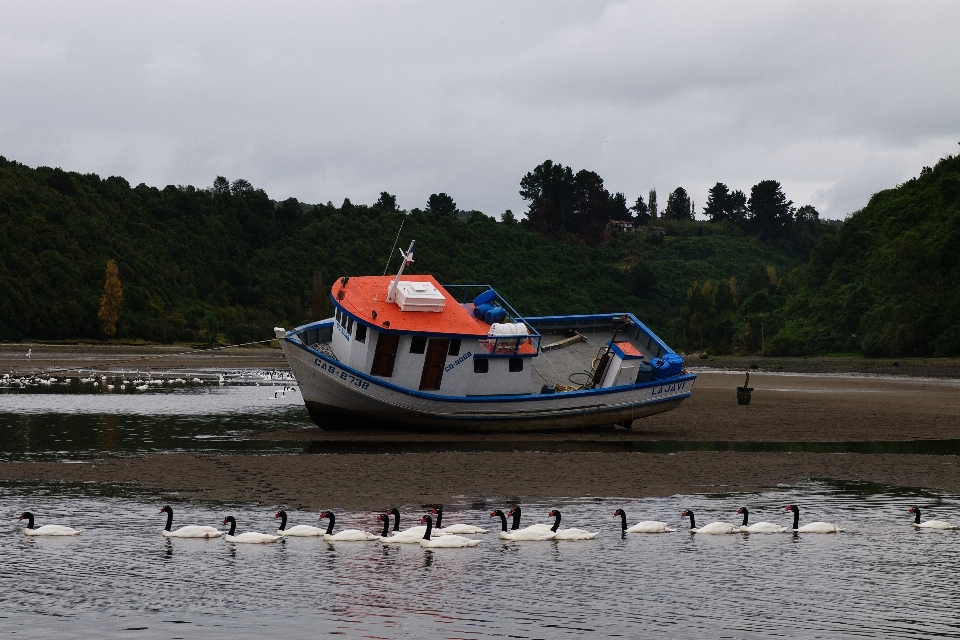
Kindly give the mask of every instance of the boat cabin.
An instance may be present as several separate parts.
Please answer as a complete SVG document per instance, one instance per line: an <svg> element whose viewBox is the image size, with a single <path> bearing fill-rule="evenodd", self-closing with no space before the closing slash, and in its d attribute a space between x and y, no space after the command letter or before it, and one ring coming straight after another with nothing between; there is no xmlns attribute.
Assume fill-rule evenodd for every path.
<svg viewBox="0 0 960 640"><path fill-rule="evenodd" d="M531 378L530 360L539 354L540 335L531 327L491 288L474 285L443 287L431 275L406 275L396 282L392 276L345 277L336 281L331 290L335 322L329 344L330 355L351 368L404 388L450 396L524 394L536 391ZM448 288L468 295L480 288L480 294L466 301L457 300Z"/></svg>

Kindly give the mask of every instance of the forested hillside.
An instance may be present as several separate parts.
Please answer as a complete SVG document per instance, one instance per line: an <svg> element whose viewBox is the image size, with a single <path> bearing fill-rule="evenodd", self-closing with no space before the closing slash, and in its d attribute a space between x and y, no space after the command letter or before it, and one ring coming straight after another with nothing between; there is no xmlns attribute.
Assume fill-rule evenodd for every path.
<svg viewBox="0 0 960 640"><path fill-rule="evenodd" d="M689 331L681 315L692 281L721 280L736 300L751 296L753 288L766 288L768 274L785 274L805 259L804 251L787 242L760 240L729 224L671 220L662 223L667 235L602 231L593 225L588 238L574 234L547 236L505 214L500 222L479 212L458 212L447 194L433 194L425 210L397 211L394 198L385 193L375 205L306 205L291 199L278 203L243 180L218 179L210 188L134 186L119 177L102 178L43 167L33 168L0 158L0 340L107 338L98 316L108 260L115 260L122 289L115 338L159 341L238 342L270 338L272 326L290 326L329 313L328 290L333 279L344 275L381 273L402 222L399 246L418 240L413 272L432 272L442 283L492 283L525 315L633 310L670 340L680 340ZM729 327L724 349L740 345ZM399 265L396 250L389 271ZM610 199L622 207L623 196Z"/></svg>
<svg viewBox="0 0 960 640"><path fill-rule="evenodd" d="M889 356L960 355L960 156L941 159L934 168L925 167L917 178L874 195L866 206L846 220L838 234L823 239L808 263L797 270L788 281L783 305L771 315L778 328L770 347L773 353L792 355L829 351L860 352L868 356Z"/></svg>

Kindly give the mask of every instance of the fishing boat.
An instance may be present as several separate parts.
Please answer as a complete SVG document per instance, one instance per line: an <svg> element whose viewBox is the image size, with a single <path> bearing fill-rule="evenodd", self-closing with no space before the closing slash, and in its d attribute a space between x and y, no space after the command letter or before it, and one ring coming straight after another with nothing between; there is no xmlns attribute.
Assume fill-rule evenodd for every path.
<svg viewBox="0 0 960 640"><path fill-rule="evenodd" d="M345 276L335 281L330 291L335 316L291 329L274 329L293 372L312 420L324 430L386 429L504 431L571 429L614 424L630 428L632 421L673 409L690 396L696 375L685 370L682 359L632 313L523 317L490 285L442 285L430 275L403 274L414 258L412 242L396 276Z"/></svg>

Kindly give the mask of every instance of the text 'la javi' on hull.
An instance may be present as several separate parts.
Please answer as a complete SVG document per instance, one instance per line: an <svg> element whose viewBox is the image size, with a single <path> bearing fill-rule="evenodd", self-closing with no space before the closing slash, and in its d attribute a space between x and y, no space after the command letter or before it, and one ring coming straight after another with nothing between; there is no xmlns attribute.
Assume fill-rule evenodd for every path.
<svg viewBox="0 0 960 640"><path fill-rule="evenodd" d="M325 430L350 430L395 428L448 430L501 431L568 429L614 424L629 426L632 421L675 408L690 395L696 376L684 370L682 359L631 313L532 317L522 317L489 285L440 285L431 275L402 275L413 256L412 242L397 276L340 277L330 290L335 316L289 330L275 329L313 422Z"/></svg>

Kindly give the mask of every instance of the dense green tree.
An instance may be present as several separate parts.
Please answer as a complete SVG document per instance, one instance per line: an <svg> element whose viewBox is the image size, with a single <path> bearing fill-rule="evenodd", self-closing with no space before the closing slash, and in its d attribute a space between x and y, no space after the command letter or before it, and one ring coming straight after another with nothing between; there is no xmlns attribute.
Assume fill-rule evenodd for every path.
<svg viewBox="0 0 960 640"><path fill-rule="evenodd" d="M630 210L627 205L626 197L623 193L619 192L610 196L608 206L608 216L610 220L631 220L631 215Z"/></svg>
<svg viewBox="0 0 960 640"><path fill-rule="evenodd" d="M658 206L657 197L657 193L655 189L651 189L648 193L648 201L650 214L653 221L657 221L659 213Z"/></svg>
<svg viewBox="0 0 960 640"><path fill-rule="evenodd" d="M501 215L501 222L508 224L516 224L517 221L511 209L506 209Z"/></svg>
<svg viewBox="0 0 960 640"><path fill-rule="evenodd" d="M692 220L691 205L691 201L685 189L679 187L669 194L667 205L664 212L664 217L668 219L679 220Z"/></svg>
<svg viewBox="0 0 960 640"><path fill-rule="evenodd" d="M709 191L706 205L703 212L708 218L710 222L718 222L731 219L731 204L730 192L727 186L722 183L718 182Z"/></svg>
<svg viewBox="0 0 960 640"><path fill-rule="evenodd" d="M373 204L373 207L386 212L393 212L397 210L397 201L396 196L385 191L380 193L379 199Z"/></svg>
<svg viewBox="0 0 960 640"><path fill-rule="evenodd" d="M748 203L750 224L759 235L761 239L777 238L783 236L793 217L793 202L788 200L782 190L780 183L774 180L765 180L753 186Z"/></svg>
<svg viewBox="0 0 960 640"><path fill-rule="evenodd" d="M442 216L449 216L455 214L457 210L457 205L449 195L445 193L431 194L428 199L426 209Z"/></svg>
<svg viewBox="0 0 960 640"><path fill-rule="evenodd" d="M644 201L642 196L638 196L635 203L631 208L634 213L637 224L643 225L648 223L651 219L650 209Z"/></svg>

